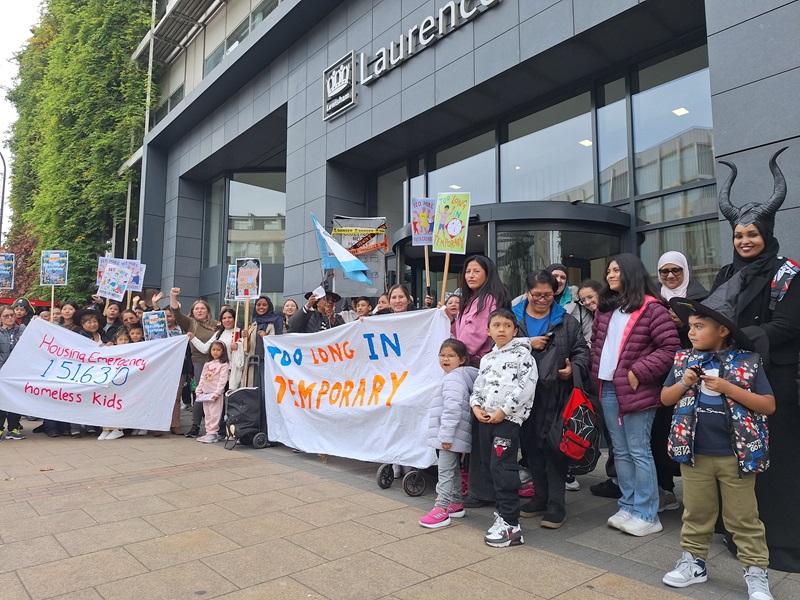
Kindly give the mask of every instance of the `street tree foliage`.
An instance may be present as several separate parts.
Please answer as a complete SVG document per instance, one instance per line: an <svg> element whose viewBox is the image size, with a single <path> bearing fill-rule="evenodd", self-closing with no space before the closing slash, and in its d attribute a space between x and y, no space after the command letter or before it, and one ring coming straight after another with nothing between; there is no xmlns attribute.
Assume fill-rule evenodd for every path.
<svg viewBox="0 0 800 600"><path fill-rule="evenodd" d="M108 249L114 219L124 222L128 179L134 173L118 174L120 167L140 143L144 122L147 72L131 60L131 55L149 27L150 0L43 0L40 19L27 43L14 57L19 66L19 75L7 95L20 115L9 131L9 146L13 155L12 190L8 199L14 216L6 248L29 253L17 256L16 295L27 294L49 300L49 289L38 288L39 252L45 249L70 250L69 285L57 291L59 298L81 300L93 292L97 257Z"/></svg>

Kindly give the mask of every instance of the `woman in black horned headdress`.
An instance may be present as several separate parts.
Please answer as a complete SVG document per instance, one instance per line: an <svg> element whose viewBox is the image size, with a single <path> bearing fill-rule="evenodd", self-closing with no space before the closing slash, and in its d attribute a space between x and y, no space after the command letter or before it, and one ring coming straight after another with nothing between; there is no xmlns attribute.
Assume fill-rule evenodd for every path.
<svg viewBox="0 0 800 600"><path fill-rule="evenodd" d="M732 170L721 190L719 199L720 209L733 228L734 257L732 264L722 267L711 290L724 294L735 308L736 323L753 341L764 360L765 371L775 392L777 408L775 415L769 418L771 465L766 472L758 475L756 489L760 517L765 524L771 568L791 572L800 572L800 521L795 510L800 504L800 413L797 379L800 344L800 277L793 279L800 270L799 264L779 256L779 244L774 236L775 216L787 194L786 182L775 160L785 147L771 156L769 166L774 178L774 193L765 203L752 202L736 208L729 200L730 190L738 171L732 163L720 161Z"/></svg>

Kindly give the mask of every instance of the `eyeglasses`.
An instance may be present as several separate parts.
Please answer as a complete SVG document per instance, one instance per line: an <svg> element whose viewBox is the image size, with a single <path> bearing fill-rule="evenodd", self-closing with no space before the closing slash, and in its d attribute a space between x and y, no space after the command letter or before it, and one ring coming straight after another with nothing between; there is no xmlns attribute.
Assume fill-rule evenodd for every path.
<svg viewBox="0 0 800 600"><path fill-rule="evenodd" d="M665 268L657 270L662 277L668 277L671 273L674 277L682 274L684 268L678 267L673 268Z"/></svg>
<svg viewBox="0 0 800 600"><path fill-rule="evenodd" d="M578 304L584 305L588 302L592 302L598 298L598 294L592 294L578 300Z"/></svg>
<svg viewBox="0 0 800 600"><path fill-rule="evenodd" d="M544 300L553 300L555 293L545 293L545 294L529 292L531 299L535 301Z"/></svg>

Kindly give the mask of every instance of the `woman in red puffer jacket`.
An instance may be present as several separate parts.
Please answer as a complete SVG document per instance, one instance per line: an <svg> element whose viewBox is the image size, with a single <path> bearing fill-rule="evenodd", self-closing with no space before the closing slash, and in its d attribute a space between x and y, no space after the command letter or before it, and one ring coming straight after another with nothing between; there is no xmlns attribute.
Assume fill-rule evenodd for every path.
<svg viewBox="0 0 800 600"><path fill-rule="evenodd" d="M601 293L592 328L592 376L600 396L605 420L612 441L616 469L622 496L619 500L619 511L608 520L609 526L635 536L645 536L663 530L657 514L659 500L656 471L650 445L651 429L656 410L660 405L660 390L680 344L676 328L658 290L639 258L631 254L620 254L612 259L607 270L607 285Z"/></svg>

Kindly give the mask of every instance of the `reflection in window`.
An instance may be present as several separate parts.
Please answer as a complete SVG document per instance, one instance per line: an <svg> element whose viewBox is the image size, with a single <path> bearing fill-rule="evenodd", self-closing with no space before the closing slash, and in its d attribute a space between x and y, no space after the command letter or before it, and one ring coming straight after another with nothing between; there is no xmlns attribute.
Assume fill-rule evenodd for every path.
<svg viewBox="0 0 800 600"><path fill-rule="evenodd" d="M220 265L223 224L223 218L225 187L225 180L221 178L213 182L207 189L204 211L203 263L204 268Z"/></svg>
<svg viewBox="0 0 800 600"><path fill-rule="evenodd" d="M638 92L632 97L636 194L644 194L714 177L712 120L709 73L706 46L699 48L638 71Z"/></svg>
<svg viewBox="0 0 800 600"><path fill-rule="evenodd" d="M249 19L245 19L241 24L236 27L226 40L226 48L225 53L226 55L233 51L249 34Z"/></svg>
<svg viewBox="0 0 800 600"><path fill-rule="evenodd" d="M586 93L510 123L508 127L508 141L501 146L501 178L502 202L541 200L579 202L594 202L594 196L590 94Z"/></svg>
<svg viewBox="0 0 800 600"><path fill-rule="evenodd" d="M497 264L501 280L508 286L513 298L525 292L525 279L530 272L542 269L555 262L565 263L571 271L570 285L576 285L584 278L593 278L603 280L608 257L619 252L619 239L614 236L582 232L562 231L499 231L497 235Z"/></svg>
<svg viewBox="0 0 800 600"><path fill-rule="evenodd" d="M286 199L285 188L285 172L236 173L230 182L230 197L228 215L228 245L227 258L228 264L233 264L236 258L259 257L264 264L284 264L284 256Z"/></svg>
<svg viewBox="0 0 800 600"><path fill-rule="evenodd" d="M705 215L716 214L718 205L716 185L692 189L674 194L670 194L637 202L637 217L641 220L643 225L655 224Z"/></svg>
<svg viewBox="0 0 800 600"><path fill-rule="evenodd" d="M386 218L387 233L389 240L389 248L393 245L396 232L403 227L405 198L406 168L402 167L377 177L377 215Z"/></svg>
<svg viewBox="0 0 800 600"><path fill-rule="evenodd" d="M204 76L207 76L214 68L220 64L225 54L225 45L223 41L217 48L215 48L212 52L206 59L205 63Z"/></svg>
<svg viewBox="0 0 800 600"><path fill-rule="evenodd" d="M625 86L624 79L620 79L598 88L597 116L599 183L600 203L608 203L629 198L629 184Z"/></svg>
<svg viewBox="0 0 800 600"><path fill-rule="evenodd" d="M687 258L691 271L691 277L698 281L708 290L721 267L720 252L720 228L718 220L715 218L710 220L645 232L645 240L640 249L640 257L655 281L659 281L656 274L659 257L666 251L678 251L683 253Z"/></svg>
<svg viewBox="0 0 800 600"><path fill-rule="evenodd" d="M280 0L266 0L255 8L251 14L251 29L253 28L266 18L270 13L276 9L280 2Z"/></svg>
<svg viewBox="0 0 800 600"><path fill-rule="evenodd" d="M435 199L439 193L471 193L471 205L492 203L496 201L495 133L492 131L436 153L436 169L428 174L428 194Z"/></svg>

